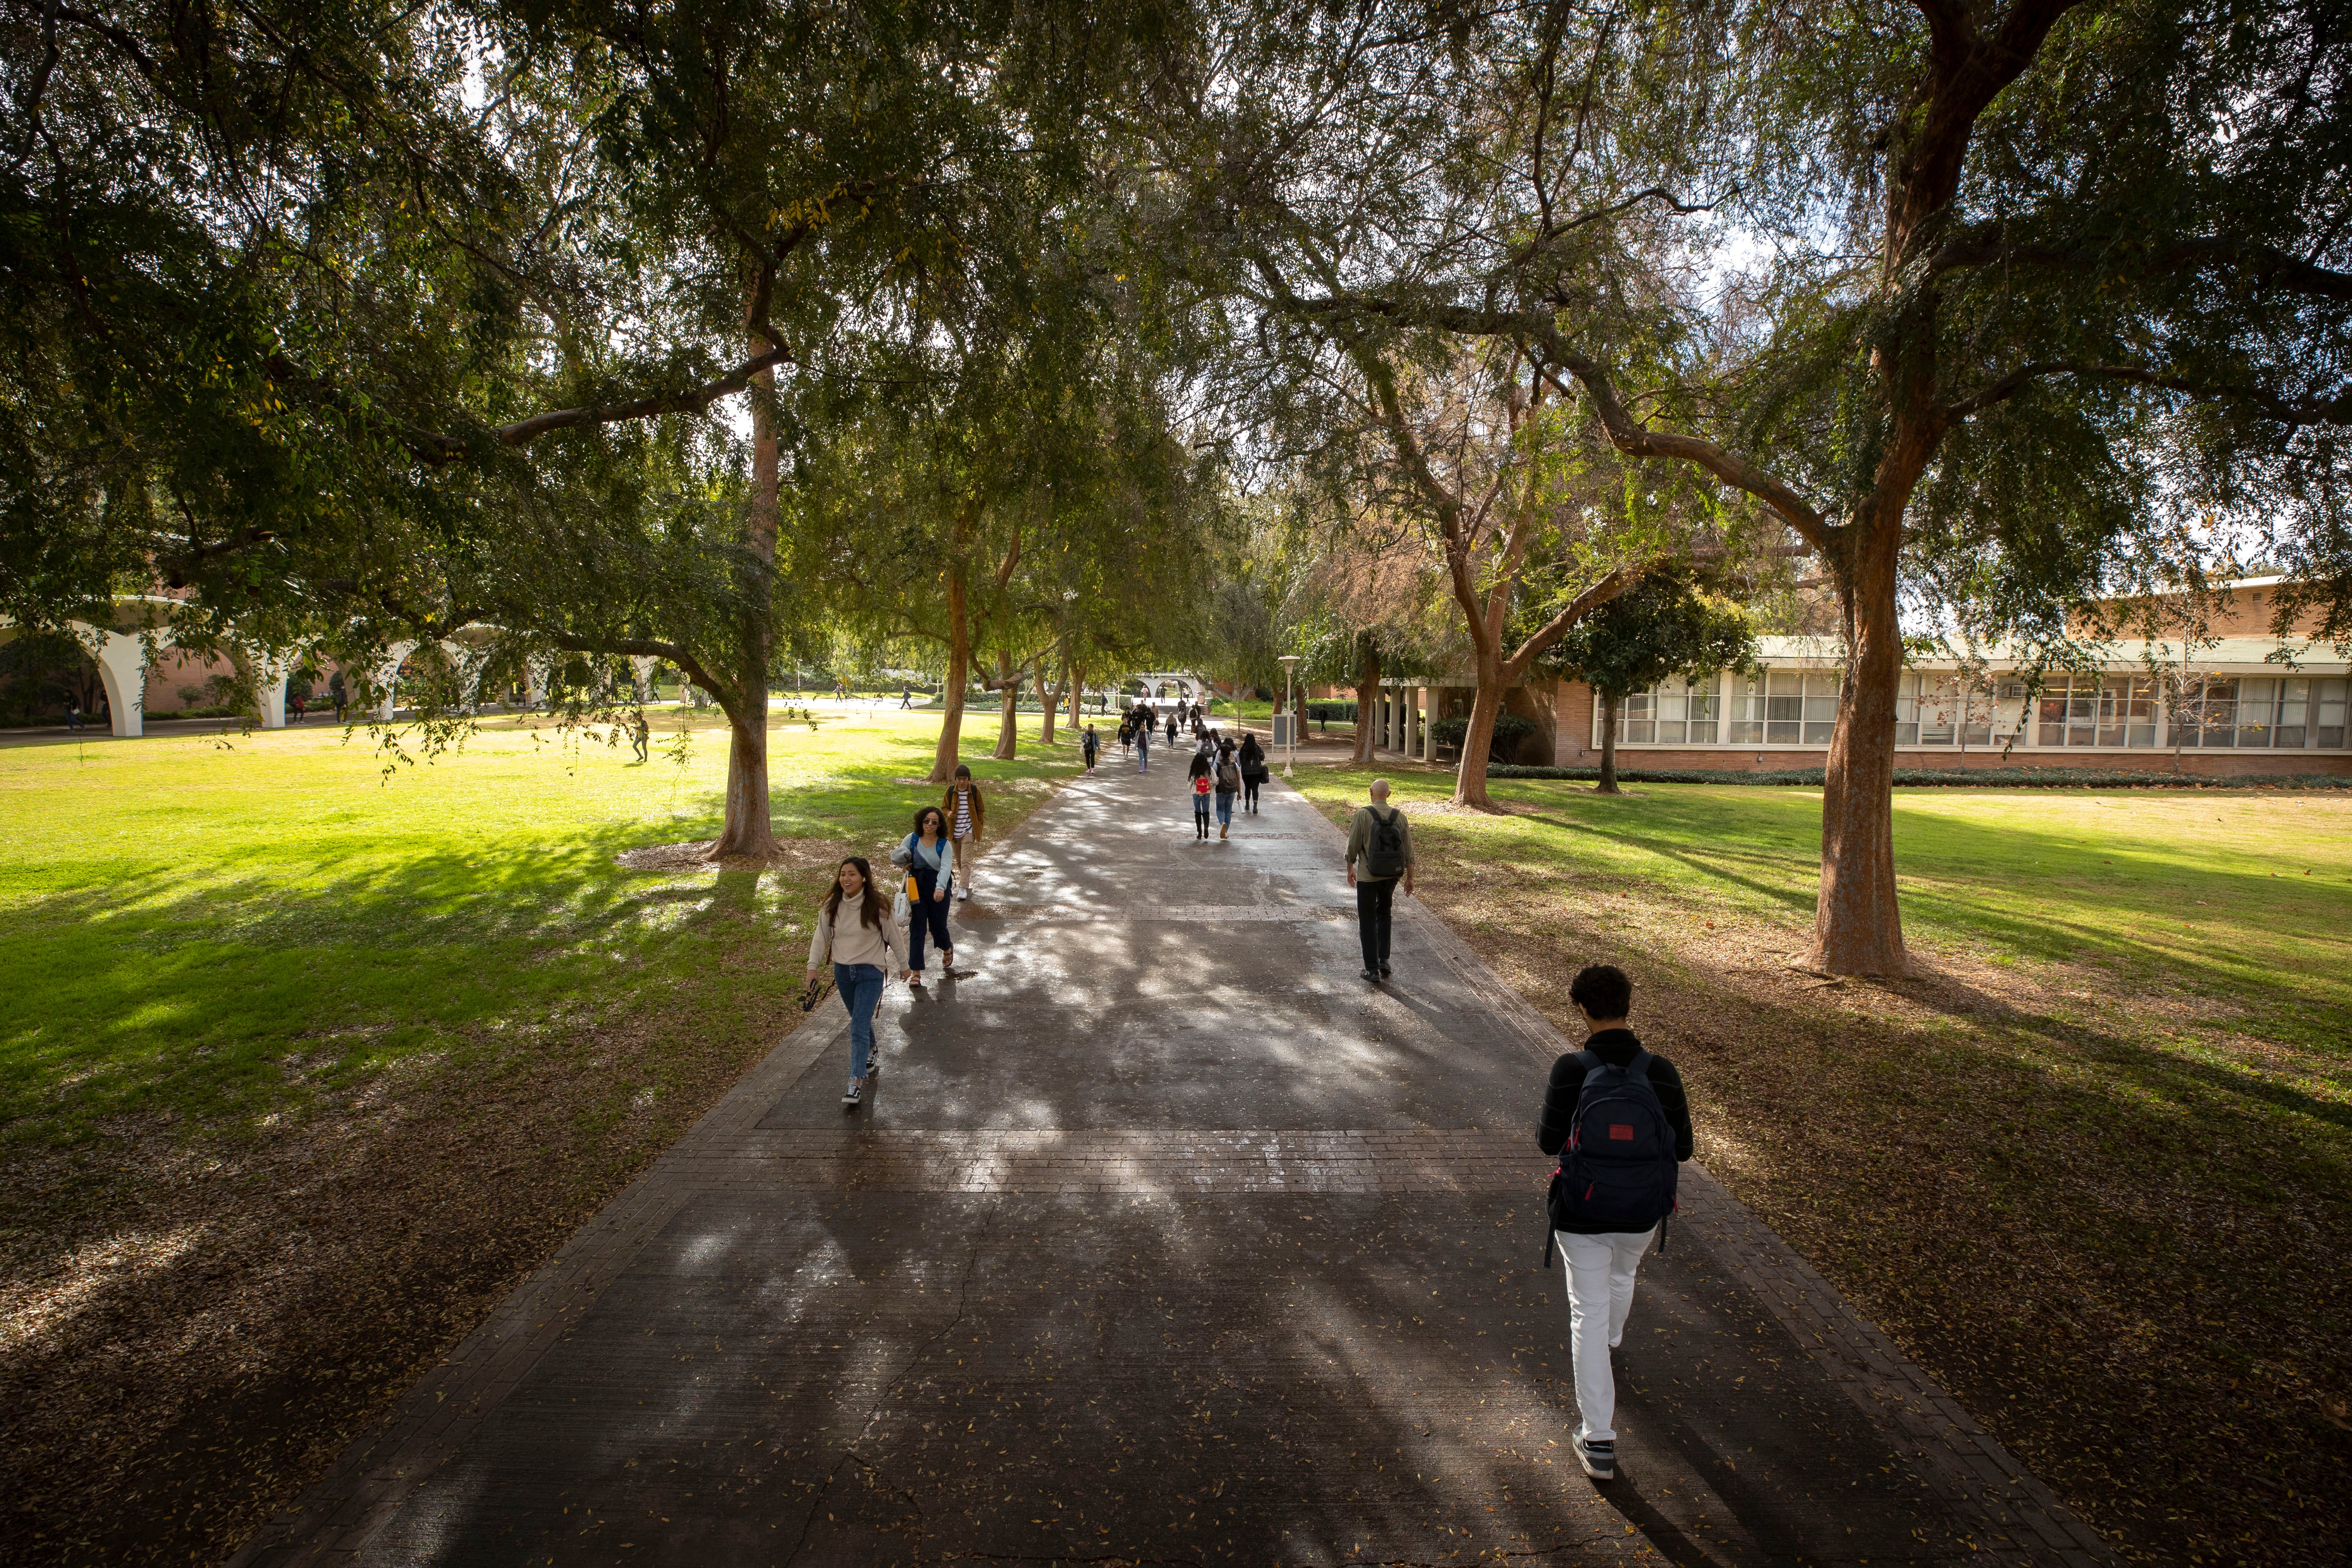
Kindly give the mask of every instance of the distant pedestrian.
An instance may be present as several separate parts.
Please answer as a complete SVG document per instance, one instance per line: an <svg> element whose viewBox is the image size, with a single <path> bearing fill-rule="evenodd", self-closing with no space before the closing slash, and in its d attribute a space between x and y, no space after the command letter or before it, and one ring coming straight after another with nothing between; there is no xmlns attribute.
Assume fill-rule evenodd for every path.
<svg viewBox="0 0 2352 1568"><path fill-rule="evenodd" d="M330 699L338 724L343 721L348 700L348 694L344 674L339 668L331 675L329 685Z"/></svg>
<svg viewBox="0 0 2352 1568"><path fill-rule="evenodd" d="M984 826L984 805L982 794L967 765L959 764L940 805L948 821L954 854L957 898L969 900L971 884L970 862L982 838Z"/></svg>
<svg viewBox="0 0 2352 1568"><path fill-rule="evenodd" d="M293 723L299 725L303 722L306 716L308 701L308 689L306 685L293 688L289 690L289 697L290 717Z"/></svg>
<svg viewBox="0 0 2352 1568"><path fill-rule="evenodd" d="M1251 815L1258 812L1260 787L1268 776L1265 754L1254 731L1245 733L1238 753L1243 782L1243 799L1245 811Z"/></svg>
<svg viewBox="0 0 2352 1568"><path fill-rule="evenodd" d="M81 731L84 727L83 714L78 700L70 699L67 704L66 712L67 723L69 732Z"/></svg>
<svg viewBox="0 0 2352 1568"><path fill-rule="evenodd" d="M1214 766L1211 754L1206 750L1196 750L1189 765L1188 773L1195 822L1196 840L1207 840L1212 806Z"/></svg>
<svg viewBox="0 0 2352 1568"><path fill-rule="evenodd" d="M1135 736L1137 746L1138 773L1148 773L1150 755L1153 729L1150 722L1139 725Z"/></svg>
<svg viewBox="0 0 2352 1568"><path fill-rule="evenodd" d="M1385 779L1376 779L1370 784L1370 805L1358 810L1351 822L1346 851L1349 884L1356 888L1364 979L1371 983L1389 976L1393 900L1400 880L1406 894L1412 890L1414 861L1409 826L1402 812L1387 805L1391 786Z"/></svg>
<svg viewBox="0 0 2352 1568"><path fill-rule="evenodd" d="M1214 809L1219 826L1219 839L1229 839L1235 798L1242 786L1242 775L1234 747L1229 740L1220 742L1214 754Z"/></svg>
<svg viewBox="0 0 2352 1568"><path fill-rule="evenodd" d="M845 1110L855 1111L861 1104L863 1082L880 1068L874 1053L873 1017L889 972L894 969L911 980L898 928L878 893L869 863L862 857L849 857L839 863L835 884L820 905L809 952L806 978L814 984L824 963L831 958L836 987L850 1016L851 1064L849 1079L842 1102ZM853 912L844 920L845 905Z"/></svg>
<svg viewBox="0 0 2352 1568"><path fill-rule="evenodd" d="M901 710L911 709L911 685L902 685Z"/></svg>
<svg viewBox="0 0 2352 1568"><path fill-rule="evenodd" d="M1544 1263L1556 1244L1565 1260L1570 1312L1570 1356L1579 1415L1574 1448L1585 1473L1601 1481L1614 1478L1614 1384L1610 1352L1622 1342L1641 1258L1675 1206L1678 1163L1692 1159L1695 1142L1685 1088L1673 1064L1648 1052L1626 1025L1632 994L1630 978L1612 965L1582 968L1569 992L1590 1033L1584 1050L1561 1055L1551 1068L1538 1128L1538 1147L1560 1159L1547 1204L1549 1230Z"/></svg>
<svg viewBox="0 0 2352 1568"><path fill-rule="evenodd" d="M642 763L649 761L649 742L650 733L649 720L641 708L635 714L634 723L631 729L631 741L636 761Z"/></svg>
<svg viewBox="0 0 2352 1568"><path fill-rule="evenodd" d="M1171 710L1166 722L1167 743L1172 747L1177 742L1180 727L1178 710Z"/></svg>
<svg viewBox="0 0 2352 1568"><path fill-rule="evenodd" d="M926 805L916 814L913 829L892 857L893 863L906 868L908 879L909 928L908 960L911 986L921 986L926 957L925 943L927 934L941 956L943 977L953 978L952 940L948 921L953 875L953 851L946 818L940 806Z"/></svg>
<svg viewBox="0 0 2352 1568"><path fill-rule="evenodd" d="M1082 752L1086 772L1090 773L1095 770L1100 745L1098 733L1096 726L1090 723L1086 726L1081 742Z"/></svg>

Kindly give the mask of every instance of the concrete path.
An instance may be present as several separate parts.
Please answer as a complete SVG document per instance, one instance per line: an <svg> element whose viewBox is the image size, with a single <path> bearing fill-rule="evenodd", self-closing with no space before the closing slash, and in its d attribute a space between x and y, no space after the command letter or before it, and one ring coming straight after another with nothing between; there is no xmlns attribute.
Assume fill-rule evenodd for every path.
<svg viewBox="0 0 2352 1568"><path fill-rule="evenodd" d="M1668 1252L1647 1262L1620 1363L1621 1479L1596 1488L1564 1450L1572 1420L1561 1273L1538 1269L1547 1168L1530 1131L1547 1066L1565 1044L1418 904L1401 899L1393 984L1363 984L1337 831L1278 782L1230 842L1194 843L1179 768L1139 777L1114 754L988 858L958 924L961 981L885 995L879 1079L863 1113L845 1117L845 1027L837 1005L784 1042L652 1170L604 1212L237 1562L373 1563L1464 1563L1519 1557L1692 1563L2104 1561L2097 1541L1718 1186L1691 1167Z"/></svg>

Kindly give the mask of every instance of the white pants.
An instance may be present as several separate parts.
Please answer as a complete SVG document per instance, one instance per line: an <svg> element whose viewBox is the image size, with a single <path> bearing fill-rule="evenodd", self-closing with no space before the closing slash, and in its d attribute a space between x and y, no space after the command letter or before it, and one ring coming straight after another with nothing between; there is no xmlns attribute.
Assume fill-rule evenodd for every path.
<svg viewBox="0 0 2352 1568"><path fill-rule="evenodd" d="M1621 1341L1633 1298L1637 1266L1655 1237L1655 1228L1644 1233L1585 1235L1554 1232L1565 1261L1571 1327L1571 1360L1580 1421L1579 1436L1588 1440L1613 1440L1614 1384L1610 1352Z"/></svg>

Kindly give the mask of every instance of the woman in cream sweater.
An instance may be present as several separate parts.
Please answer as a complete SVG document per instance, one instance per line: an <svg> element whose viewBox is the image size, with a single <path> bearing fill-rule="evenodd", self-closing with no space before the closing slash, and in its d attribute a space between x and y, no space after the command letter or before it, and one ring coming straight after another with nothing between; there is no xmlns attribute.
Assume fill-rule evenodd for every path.
<svg viewBox="0 0 2352 1568"><path fill-rule="evenodd" d="M877 890L868 860L853 855L839 863L835 881L819 908L806 970L812 983L829 955L834 964L835 984L850 1016L851 1075L842 1101L845 1110L855 1111L862 1101L862 1083L879 1065L874 1054L873 1017L889 972L910 977L902 934ZM842 918L845 907L851 911L850 919Z"/></svg>

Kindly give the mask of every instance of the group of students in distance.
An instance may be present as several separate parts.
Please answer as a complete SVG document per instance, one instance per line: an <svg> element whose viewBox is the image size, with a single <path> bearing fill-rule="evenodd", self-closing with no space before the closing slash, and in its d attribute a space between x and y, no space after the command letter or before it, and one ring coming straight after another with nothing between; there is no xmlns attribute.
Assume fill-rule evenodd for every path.
<svg viewBox="0 0 2352 1568"><path fill-rule="evenodd" d="M1546 1268L1556 1247L1564 1258L1570 1310L1570 1356L1580 1419L1573 1449L1585 1473L1605 1482L1615 1475L1612 1351L1622 1342L1641 1259L1663 1236L1676 1205L1678 1165L1693 1157L1694 1139L1686 1093L1675 1066L1646 1049L1629 1026L1633 983L1619 968L1587 965L1573 978L1569 995L1589 1031L1584 1048L1559 1056L1550 1071L1536 1131L1540 1152L1558 1160L1547 1201ZM951 899L970 897L969 864L985 826L982 795L968 767L960 765L940 805L924 806L890 859L906 871L895 910L886 910L867 859L845 858L819 910L807 963L812 988L827 956L850 1017L851 1074L842 1104L857 1110L866 1080L877 1066L872 1020L888 973L895 969L912 985L921 985L927 936L939 950L943 979L955 976L947 914ZM1366 981L1389 978L1393 893L1412 890L1413 859L1409 822L1388 803L1388 782L1377 779L1351 823L1346 853L1348 879L1356 890ZM1220 820L1230 823L1232 798L1244 781L1223 782L1239 751L1203 728L1192 782L1221 799ZM1196 811L1196 833L1205 839L1206 812ZM1196 770L1202 758L1213 758L1210 775Z"/></svg>

